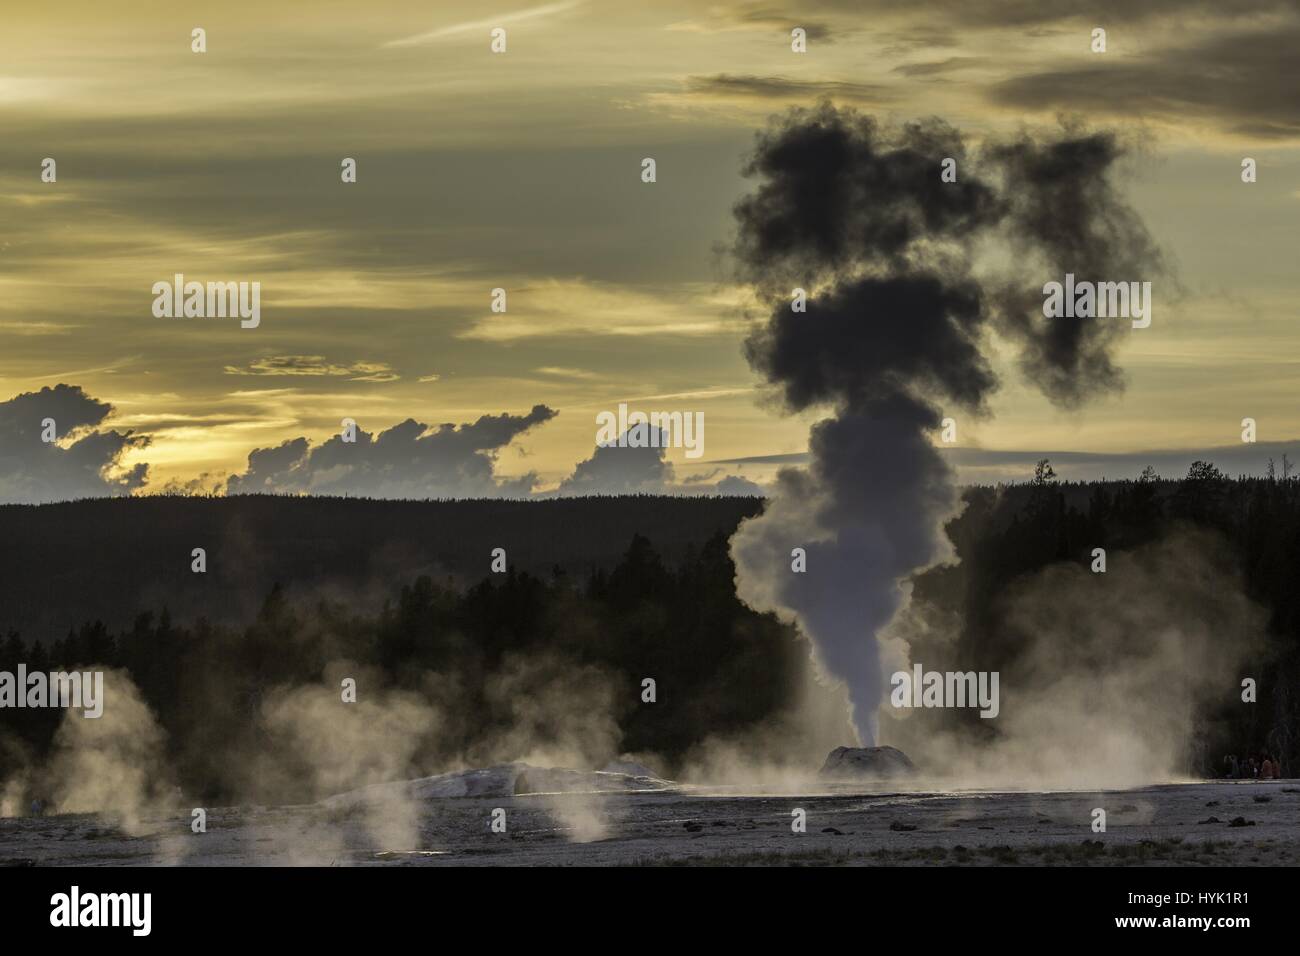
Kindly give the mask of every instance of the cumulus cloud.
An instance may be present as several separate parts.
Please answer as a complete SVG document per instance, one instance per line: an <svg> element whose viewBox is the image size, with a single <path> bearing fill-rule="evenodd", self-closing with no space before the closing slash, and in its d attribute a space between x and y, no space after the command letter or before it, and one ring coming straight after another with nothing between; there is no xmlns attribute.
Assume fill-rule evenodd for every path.
<svg viewBox="0 0 1300 956"><path fill-rule="evenodd" d="M590 495L623 495L634 494L758 496L764 495L763 487L744 477L726 473L720 468L678 479L673 465L667 459L666 437L660 429L649 425L646 447L633 447L625 444L629 432L624 432L618 443L596 445L591 457L578 463L571 475L564 479L552 494L563 496Z"/></svg>
<svg viewBox="0 0 1300 956"><path fill-rule="evenodd" d="M674 479L674 468L666 459L666 449L662 447L632 447L623 445L628 433L624 432L618 444L598 445L590 458L578 463L572 475L562 481L557 493L563 495L583 495L660 494L667 493ZM658 428L649 427L649 446L664 445L664 435Z"/></svg>
<svg viewBox="0 0 1300 956"><path fill-rule="evenodd" d="M344 442L341 434L314 446L305 436L289 440L275 447L256 449L249 455L247 471L228 479L226 493L305 493L397 498L505 497L528 495L538 481L533 473L508 480L495 475L496 455L517 437L557 416L554 410L539 403L527 415L485 415L472 423L431 426L409 419L375 435L358 428L355 443Z"/></svg>
<svg viewBox="0 0 1300 956"><path fill-rule="evenodd" d="M37 503L78 498L125 495L145 484L149 465L141 463L124 470L120 461L129 450L148 446L148 437L99 427L113 413L113 405L91 398L78 386L62 384L19 395L0 404L0 503ZM53 419L56 442L42 441L45 419Z"/></svg>
<svg viewBox="0 0 1300 956"><path fill-rule="evenodd" d="M765 492L760 484L740 475L724 474L724 468L718 467L708 472L686 476L676 490L684 494L734 496L764 496Z"/></svg>
<svg viewBox="0 0 1300 956"><path fill-rule="evenodd" d="M715 490L717 494L729 496L763 496L765 492L762 486L755 482L742 476L734 475L728 475L716 483Z"/></svg>
<svg viewBox="0 0 1300 956"><path fill-rule="evenodd" d="M525 414L484 415L472 423L428 425L411 418L376 433L357 428L355 442L344 442L341 433L317 444L303 435L251 450L242 472L205 471L195 476L175 476L149 490L182 495L260 494L307 494L389 498L481 498L628 494L763 495L761 485L720 468L679 479L669 459L666 438L657 428L646 439L658 447L596 446L553 491L537 492L541 480L535 472L508 478L496 474L498 454L524 433L554 418L559 412L540 403ZM130 494L146 485L149 466L143 462L125 470L119 462L129 449L148 447L149 436L101 428L114 407L89 396L79 386L61 385L0 402L0 503L31 503ZM337 375L338 371L302 371L306 368L338 369L312 356L280 357L252 362L247 368L293 368L291 375ZM59 442L41 442L42 420L54 418ZM235 371L231 374L276 374L269 371Z"/></svg>

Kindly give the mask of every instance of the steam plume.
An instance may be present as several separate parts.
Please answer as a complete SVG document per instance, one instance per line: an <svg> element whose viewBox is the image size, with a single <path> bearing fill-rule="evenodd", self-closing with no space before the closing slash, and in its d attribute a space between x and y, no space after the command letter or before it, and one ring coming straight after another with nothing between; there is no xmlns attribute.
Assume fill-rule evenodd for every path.
<svg viewBox="0 0 1300 956"><path fill-rule="evenodd" d="M1050 137L985 145L978 162L969 162L962 135L940 119L887 128L866 115L824 104L813 110L793 110L761 133L746 173L759 179L757 190L737 204L738 233L734 250L742 278L750 282L771 313L746 341L746 356L791 412L830 411L811 431L809 468L781 472L764 514L744 522L731 540L739 596L753 607L793 617L813 643L815 658L828 677L845 683L859 737L874 742L876 711L884 684L875 637L906 601L906 578L952 554L942 527L959 507L954 475L928 437L948 410L987 415L986 400L998 383L986 354L990 324L1019 347L1022 370L1051 400L1075 406L1094 393L1123 386L1110 355L1115 333L1092 320L1041 320L1041 285L1067 268L1083 279L1129 280L1160 267L1155 248L1135 213L1122 202L1107 176L1123 149L1114 136L1066 129ZM793 573L790 552L797 546L807 549L808 572ZM790 298L795 287L807 290L806 312L794 312ZM957 160L957 182L941 181L944 159ZM997 276L976 261L999 262Z"/></svg>

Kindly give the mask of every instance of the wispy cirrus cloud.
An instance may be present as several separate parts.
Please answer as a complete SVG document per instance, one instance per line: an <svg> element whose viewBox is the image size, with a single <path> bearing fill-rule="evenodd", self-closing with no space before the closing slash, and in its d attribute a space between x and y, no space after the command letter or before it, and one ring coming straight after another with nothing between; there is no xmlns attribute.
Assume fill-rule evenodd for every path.
<svg viewBox="0 0 1300 956"><path fill-rule="evenodd" d="M553 279L511 291L509 313L484 315L458 334L459 339L497 342L582 336L637 337L655 336L700 337L734 334L739 325L739 300L731 289L731 298L719 295L716 289L692 283L673 290L645 289L608 283L596 283L578 279Z"/></svg>
<svg viewBox="0 0 1300 956"><path fill-rule="evenodd" d="M382 45L386 47L404 47L421 45L434 42L447 37L474 31L487 31L493 28L513 23L550 16L568 11L582 5L583 0L563 0L565 1L520 10L484 19L462 22L438 28L428 32L393 40Z"/></svg>
<svg viewBox="0 0 1300 956"><path fill-rule="evenodd" d="M1300 21L1247 33L1216 34L1199 44L1149 52L1140 60L1093 64L1060 70L1032 72L1002 81L990 91L994 102L1019 109L1090 111L1124 115L1137 113L1176 122L1210 122L1231 132L1258 139L1300 139L1300 61L1295 54L1300 42Z"/></svg>
<svg viewBox="0 0 1300 956"><path fill-rule="evenodd" d="M735 5L711 7L702 15L669 24L667 29L675 31L706 33L740 31L752 31L787 32L796 27L804 29L807 39L833 42L833 32L829 23L818 20L809 20L802 15L790 14L763 4L747 3Z"/></svg>
<svg viewBox="0 0 1300 956"><path fill-rule="evenodd" d="M990 62L988 58L972 56L954 56L939 60L934 60L904 64L895 67L891 72L907 77L921 77L941 75L986 66Z"/></svg>
<svg viewBox="0 0 1300 956"><path fill-rule="evenodd" d="M73 330L81 327L80 325L57 322L41 321L0 321L0 332L21 336L57 336L70 334Z"/></svg>
<svg viewBox="0 0 1300 956"><path fill-rule="evenodd" d="M279 376L342 377L351 381L382 382L396 381L401 377L385 362L360 361L349 364L333 363L318 355L281 355L256 359L243 367L228 365L224 368L225 374L249 376Z"/></svg>
<svg viewBox="0 0 1300 956"><path fill-rule="evenodd" d="M888 88L880 85L842 80L821 79L815 80L794 79L783 75L719 74L709 75L693 75L686 78L681 96L717 99L749 99L769 101L811 101L827 97L837 100L859 103L877 103L893 98Z"/></svg>
<svg viewBox="0 0 1300 956"><path fill-rule="evenodd" d="M598 373L583 369L557 366L538 367L534 370L537 374L554 378L586 380L597 380L604 377Z"/></svg>

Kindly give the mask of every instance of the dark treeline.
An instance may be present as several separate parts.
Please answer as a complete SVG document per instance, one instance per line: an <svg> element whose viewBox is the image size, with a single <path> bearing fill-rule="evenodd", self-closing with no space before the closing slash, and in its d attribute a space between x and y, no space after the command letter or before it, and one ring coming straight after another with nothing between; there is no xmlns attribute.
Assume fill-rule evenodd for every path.
<svg viewBox="0 0 1300 956"><path fill-rule="evenodd" d="M648 496L562 498L539 501L511 500L417 501L295 496L252 495L225 497L152 496L87 500L45 505L0 505L0 633L12 628L30 638L55 639L88 619L99 619L112 629L128 627L141 609L169 608L175 619L244 624L256 614L272 583L279 582L296 596L313 587L323 596L376 611L400 583L425 575L466 587L487 575L492 548L506 548L511 568L545 577L557 564L578 577L616 564L634 533L650 534L663 559L674 564L717 532L729 535L741 518L759 511L760 499ZM207 551L207 574L191 574L191 551L200 547Z"/></svg>
<svg viewBox="0 0 1300 956"><path fill-rule="evenodd" d="M185 791L214 800L251 791L230 769L259 745L258 709L277 687L323 683L330 662L345 659L379 674L383 686L428 694L429 674L455 674L457 695L439 746L416 769L435 773L449 754L472 754L510 719L486 688L512 659L542 660L557 680L589 667L612 689L608 699L621 733L617 751L660 754L666 770L703 737L750 728L792 703L807 660L807 648L791 629L738 603L726 540L740 519L762 505L754 500L663 498L552 503L511 503L511 531L481 533L485 503L400 504L403 521L427 507L450 525L458 508L481 520L458 520L484 566L473 582L445 574L403 575L376 608L322 596L310 575L319 558L306 543L292 588L261 578L256 610L242 624L214 623L211 612L183 620L169 612L165 586L152 606L124 627L107 627L74 582L104 558L77 541L65 505L26 512L27 536L44 540L44 559L21 569L20 582L55 576L66 583L64 612L85 621L56 639L27 640L14 628L0 643L0 670L110 666L128 671L167 732L171 762ZM1010 665L1022 649L998 627L997 601L1016 581L1054 563L1086 564L1097 545L1114 554L1160 540L1184 524L1207 530L1239 572L1248 595L1268 612L1267 640L1249 670L1259 681L1259 703L1233 707L1237 675L1225 675L1225 695L1214 722L1216 736L1188 769L1217 774L1222 753L1270 752L1293 774L1300 758L1300 587L1300 481L1226 478L1210 465L1198 463L1185 479L1058 483L1046 464L1028 485L967 488L965 510L948 528L961 562L922 573L915 582L915 600L939 609L960 629L955 662L992 671ZM154 509L246 513L303 507L297 499L132 501L110 502L122 525L154 524L132 533L134 541L172 540L173 529L157 523ZM0 779L21 761L36 762L50 747L61 713L26 710L3 713ZM626 531L617 556L578 572L541 559ZM532 540L532 567L485 575L491 547ZM136 593L147 592L150 560L118 569ZM333 501L327 512L348 529L363 524L341 518L349 507L368 511L375 502ZM655 707L639 706L640 681L655 677L660 695ZM172 541L188 573L188 536ZM6 568L24 564L7 541ZM329 539L329 526L310 531L311 542ZM15 580L4 580L6 601L15 594ZM358 557L360 574L374 569ZM616 517L621 504L635 517Z"/></svg>

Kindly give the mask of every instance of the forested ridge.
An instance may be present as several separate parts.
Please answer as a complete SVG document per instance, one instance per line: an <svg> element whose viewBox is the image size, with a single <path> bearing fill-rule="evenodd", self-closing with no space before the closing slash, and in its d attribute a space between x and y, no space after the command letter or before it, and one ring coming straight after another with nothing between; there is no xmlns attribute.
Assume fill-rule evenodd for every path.
<svg viewBox="0 0 1300 956"><path fill-rule="evenodd" d="M420 769L433 772L448 754L470 754L509 719L490 686L511 660L531 659L562 683L566 674L591 672L614 690L605 700L620 731L619 751L660 754L668 767L706 736L751 728L791 704L809 653L792 628L737 601L727 540L738 521L762 507L759 499L628 498L541 502L373 502L342 499L121 499L0 511L5 544L2 620L50 579L58 581L62 613L80 621L55 638L31 638L12 626L0 642L0 670L120 667L129 672L168 735L169 754L183 788L216 800L242 789L228 774L228 761L258 744L258 707L275 686L321 683L331 661L345 659L378 675L385 687L429 694L429 675L455 675L455 720ZM966 508L947 528L960 560L917 576L913 599L942 611L960 631L957 654L991 671L1011 665L1022 650L997 627L996 602L1018 580L1056 563L1088 564L1096 546L1115 554L1156 541L1184 527L1201 528L1239 574L1247 595L1267 611L1266 644L1253 653L1250 670L1260 684L1257 704L1234 708L1231 692L1204 723L1214 733L1195 772L1212 773L1222 752L1268 750L1296 773L1300 671L1300 481L1227 478L1204 462L1183 479L1060 483L1045 464L1027 485L966 488ZM231 622L224 588L215 589L207 606L192 599L198 583L187 581L188 614L176 613L169 575L152 581L158 550L174 551L181 575L192 577L188 556L194 528L238 524L241 545L260 558L236 583L256 607L244 620ZM96 542L114 525L124 530L119 549L144 548L135 562L118 550L112 579L157 597L123 625L104 624L95 588L79 588L107 558ZM370 605L354 596L376 587L374 552L389 540L424 540L424 527L437 529L442 573L396 574ZM4 711L0 775L48 750L62 714L52 710ZM654 676L661 692L654 708L636 706L643 677ZM508 549L508 572L488 572L492 547ZM79 536L77 517L93 514L105 526ZM313 577L319 572L339 583L337 599ZM39 540L39 556L23 551ZM300 535L285 535L302 518ZM349 567L365 582L347 581Z"/></svg>

